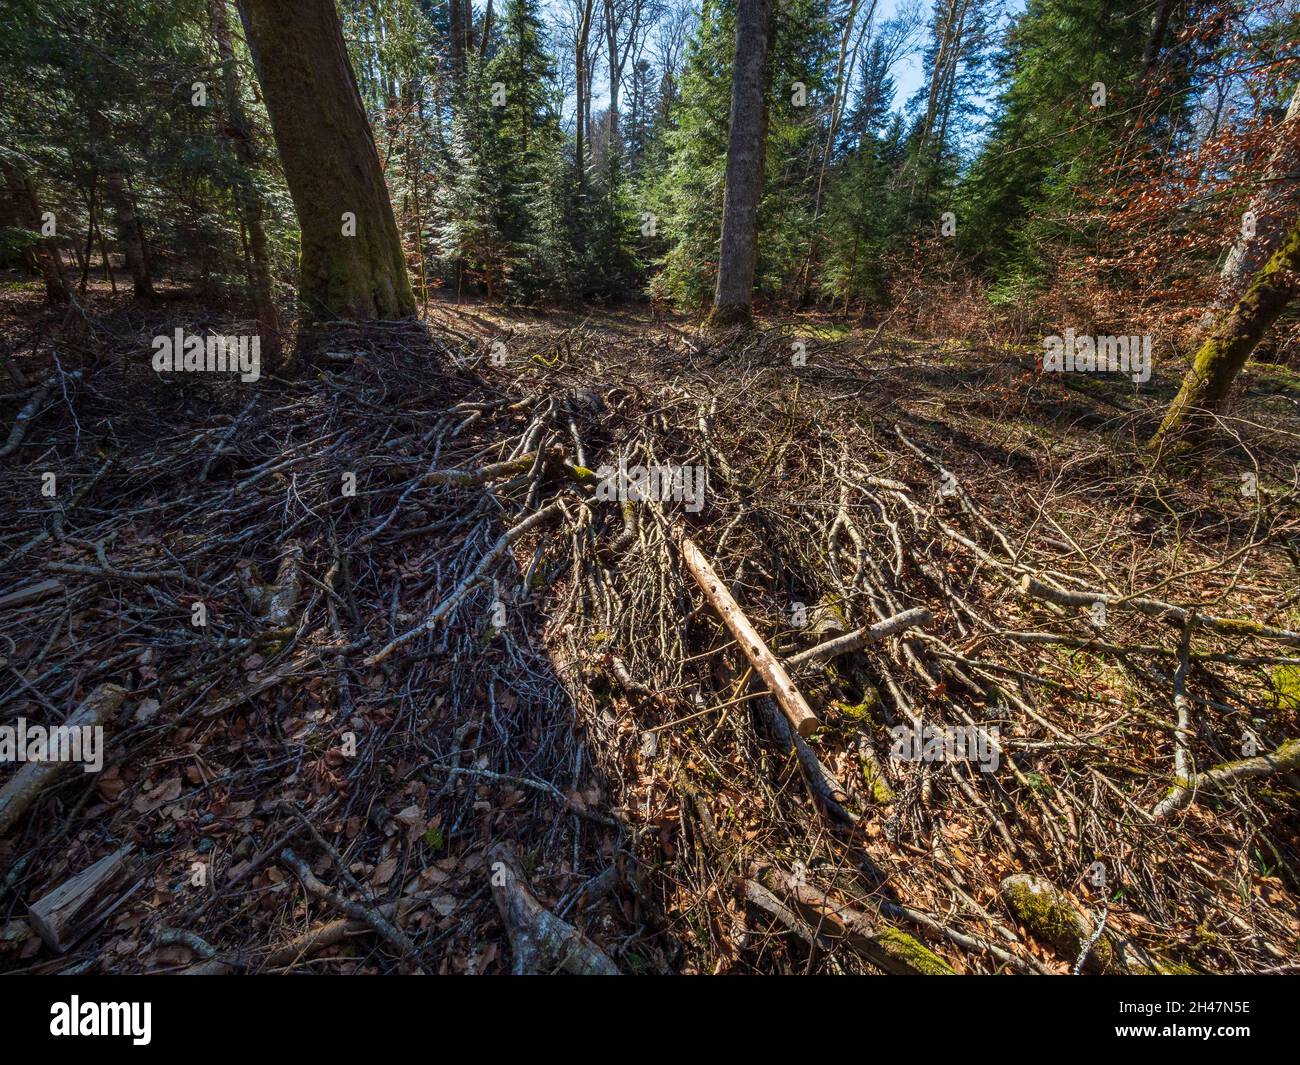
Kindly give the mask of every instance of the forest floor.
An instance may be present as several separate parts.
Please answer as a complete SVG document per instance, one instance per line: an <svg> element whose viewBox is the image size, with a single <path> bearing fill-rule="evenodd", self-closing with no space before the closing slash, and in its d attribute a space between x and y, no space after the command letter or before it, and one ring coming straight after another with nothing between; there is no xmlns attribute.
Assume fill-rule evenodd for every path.
<svg viewBox="0 0 1300 1065"><path fill-rule="evenodd" d="M540 314L435 304L427 322L322 325L302 333L298 371L286 378L154 373L150 340L175 331L245 334L248 320L181 297L146 305L93 289L88 346L66 345L34 285L0 287L0 354L20 379L0 384L1 437L32 398L40 400L0 472L0 721L57 722L106 683L123 688L99 774L65 771L0 839L0 970L29 972L298 971L506 972L513 960L492 878L495 854L512 853L541 905L579 928L624 972L867 972L1280 971L1300 964L1300 823L1291 739L1300 735L1300 373L1256 363L1224 432L1200 465L1152 464L1143 451L1181 369L1163 364L1141 389L1116 375L1043 375L1032 349L926 341L813 316L768 320L757 334L708 339L690 321L642 307ZM822 723L799 740L684 565L684 539L698 546ZM26 907L128 843L131 853L57 951L33 932ZM595 484L618 463L706 469L704 504L603 501ZM979 739L984 762L897 758L897 731L910 723ZM845 652L795 658L830 639L921 607L924 620Z"/></svg>

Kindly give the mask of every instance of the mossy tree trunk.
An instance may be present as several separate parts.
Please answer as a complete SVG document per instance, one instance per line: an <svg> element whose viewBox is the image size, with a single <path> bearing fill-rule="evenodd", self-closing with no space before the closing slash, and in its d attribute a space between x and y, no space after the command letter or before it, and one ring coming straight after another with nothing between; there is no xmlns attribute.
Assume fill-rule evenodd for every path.
<svg viewBox="0 0 1300 1065"><path fill-rule="evenodd" d="M315 319L363 319L405 317L415 314L415 303L379 158L346 50L334 0L239 0L239 8L301 231L299 296L305 313Z"/></svg>
<svg viewBox="0 0 1300 1065"><path fill-rule="evenodd" d="M1214 423L1214 415L1220 411L1238 374L1261 338L1283 312L1294 293L1297 272L1300 268L1300 221L1291 228L1273 254L1252 279L1246 291L1225 318L1202 344L1180 389L1150 445L1154 448L1181 438L1191 440L1202 435Z"/></svg>
<svg viewBox="0 0 1300 1065"><path fill-rule="evenodd" d="M752 304L757 255L757 211L762 192L767 116L765 96L770 25L770 0L738 0L722 229L717 286L709 324L715 328L748 324L752 319Z"/></svg>

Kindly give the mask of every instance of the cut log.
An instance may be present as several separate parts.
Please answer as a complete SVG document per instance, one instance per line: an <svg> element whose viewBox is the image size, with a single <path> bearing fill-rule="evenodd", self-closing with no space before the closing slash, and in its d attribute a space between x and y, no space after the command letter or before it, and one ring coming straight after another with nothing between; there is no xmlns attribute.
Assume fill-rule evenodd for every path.
<svg viewBox="0 0 1300 1065"><path fill-rule="evenodd" d="M511 945L515 975L546 974L561 971L574 975L619 975L619 969L596 945L574 926L550 913L533 895L510 847L499 842L489 849L488 858L491 890Z"/></svg>
<svg viewBox="0 0 1300 1065"><path fill-rule="evenodd" d="M128 843L90 866L29 906L28 918L32 927L52 950L62 953L70 949L103 918L107 916L110 907L102 901L107 891L130 866L129 859L135 847Z"/></svg>
<svg viewBox="0 0 1300 1065"><path fill-rule="evenodd" d="M41 792L63 770L69 766L69 762L27 762L9 779L0 791L0 836L7 832ZM118 709L126 696L126 690L114 684L103 684L94 690L62 725L69 728L102 726Z"/></svg>
<svg viewBox="0 0 1300 1065"><path fill-rule="evenodd" d="M698 547L688 537L679 539L679 548L687 568L710 604L722 619L737 641L742 651L772 692L778 704L799 736L808 738L821 724L784 668L759 635Z"/></svg>

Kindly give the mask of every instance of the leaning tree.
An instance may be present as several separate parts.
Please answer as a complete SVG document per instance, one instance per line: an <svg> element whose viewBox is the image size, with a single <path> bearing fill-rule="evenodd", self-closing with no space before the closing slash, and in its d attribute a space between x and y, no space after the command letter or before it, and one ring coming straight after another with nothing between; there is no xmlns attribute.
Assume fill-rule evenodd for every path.
<svg viewBox="0 0 1300 1065"><path fill-rule="evenodd" d="M239 0L239 10L301 230L299 298L308 317L362 319L401 317L415 314L415 303L380 162L348 56L334 0Z"/></svg>

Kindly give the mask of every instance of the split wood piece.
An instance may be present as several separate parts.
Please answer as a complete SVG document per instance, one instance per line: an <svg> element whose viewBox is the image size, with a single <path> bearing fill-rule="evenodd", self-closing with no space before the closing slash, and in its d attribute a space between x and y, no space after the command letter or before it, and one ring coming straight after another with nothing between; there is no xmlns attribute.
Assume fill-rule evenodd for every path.
<svg viewBox="0 0 1300 1065"><path fill-rule="evenodd" d="M788 903L819 937L843 943L868 961L890 974L909 975L955 975L954 970L942 959L910 935L884 923L875 916L851 907L820 889L813 887L794 875L778 868L758 866L751 872L752 879Z"/></svg>
<svg viewBox="0 0 1300 1065"><path fill-rule="evenodd" d="M703 592L706 599L723 620L756 672L761 676L798 735L808 738L821 724L780 662L772 653L726 588L703 553L688 537L674 535L687 568Z"/></svg>
<svg viewBox="0 0 1300 1065"><path fill-rule="evenodd" d="M505 843L496 843L488 850L488 865L491 890L511 945L514 974L523 975L561 971L574 975L620 975L617 966L589 939L572 925L551 913L531 893L513 850Z"/></svg>
<svg viewBox="0 0 1300 1065"><path fill-rule="evenodd" d="M1195 973L1192 969L1153 955L1132 941L1105 929L1094 939L1095 931L1092 919L1068 896L1044 878L1022 872L1006 878L1000 883L999 896L1009 912L1017 918L1033 936L1052 947L1062 959L1074 966L1087 945L1092 944L1082 964L1082 970L1096 974L1182 975Z"/></svg>
<svg viewBox="0 0 1300 1065"><path fill-rule="evenodd" d="M62 953L70 949L108 913L109 907L98 903L108 889L129 867L129 858L135 848L129 843L97 861L29 906L28 918L32 927L52 950Z"/></svg>
<svg viewBox="0 0 1300 1065"><path fill-rule="evenodd" d="M563 512L562 502L558 500L533 513L503 534L475 567L429 615L420 625L396 637L377 652L364 660L365 666L372 666L386 659L395 651L421 634L431 630L454 610L470 591L510 547L513 542L527 532L549 521Z"/></svg>
<svg viewBox="0 0 1300 1065"><path fill-rule="evenodd" d="M49 579L32 584L26 585L0 597L0 609L10 609L39 600L62 590L64 586L63 582L56 579Z"/></svg>
<svg viewBox="0 0 1300 1065"><path fill-rule="evenodd" d="M1288 740L1273 751L1253 757L1219 764L1203 772L1178 781L1152 811L1153 819L1162 820L1191 804L1197 792L1219 792L1235 782L1279 773L1300 771L1300 740Z"/></svg>
<svg viewBox="0 0 1300 1065"><path fill-rule="evenodd" d="M402 956L416 963L417 971L423 972L418 962L418 952L413 942L390 922L380 911L369 905L345 898L319 880L303 860L291 848L285 847L280 854L281 861L295 873L309 894L325 902L348 917L366 924Z"/></svg>
<svg viewBox="0 0 1300 1065"><path fill-rule="evenodd" d="M927 608L919 607L903 611L868 627L859 628L843 634L787 658L786 665L791 668L798 668L856 651L912 628L928 625L932 619L932 614Z"/></svg>
<svg viewBox="0 0 1300 1065"><path fill-rule="evenodd" d="M27 762L9 779L0 791L0 837L9 830L45 787L72 763L64 762ZM102 684L89 694L63 724L65 728L101 727L120 707L127 693L122 687L111 684Z"/></svg>
<svg viewBox="0 0 1300 1065"><path fill-rule="evenodd" d="M1224 635L1257 638L1300 647L1300 632L1276 628L1247 619L1226 618L1192 611L1161 601L1138 597L1129 598L1112 594L1084 591L1069 591L1053 588L1026 574L1020 579L1021 590L1035 598L1062 606L1090 609L1097 602L1105 603L1107 608L1131 608L1147 615L1165 618L1181 626L1191 622L1194 626L1207 628Z"/></svg>

